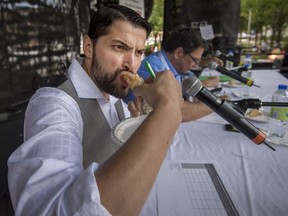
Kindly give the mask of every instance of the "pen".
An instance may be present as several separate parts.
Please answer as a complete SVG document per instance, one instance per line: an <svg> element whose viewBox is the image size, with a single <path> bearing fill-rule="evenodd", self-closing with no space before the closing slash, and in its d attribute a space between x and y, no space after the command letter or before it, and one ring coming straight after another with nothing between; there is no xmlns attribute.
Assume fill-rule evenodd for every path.
<svg viewBox="0 0 288 216"><path fill-rule="evenodd" d="M156 76L151 66L148 61L145 61L145 64L148 71L153 80L156 80Z"/></svg>

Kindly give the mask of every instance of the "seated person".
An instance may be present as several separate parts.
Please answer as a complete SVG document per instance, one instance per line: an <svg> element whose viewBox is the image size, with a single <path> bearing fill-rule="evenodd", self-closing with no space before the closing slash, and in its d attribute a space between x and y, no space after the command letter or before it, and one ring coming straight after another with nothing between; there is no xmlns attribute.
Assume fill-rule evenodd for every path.
<svg viewBox="0 0 288 216"><path fill-rule="evenodd" d="M120 108L118 117L115 106L123 103L117 99L128 95L129 87L122 77L126 74L136 74L141 62L141 57L145 49L145 41L151 31L151 25L136 12L126 7L119 5L101 8L92 16L88 34L83 37L83 48L85 57L80 59L74 59L70 66L68 79L58 88L48 87L38 89L31 99L26 110L24 128L24 143L12 153L8 160L8 181L12 204L16 215L57 215L61 216L82 215L138 215L141 210L154 182L171 142L182 119L181 108L183 101L180 86L170 71L158 73L156 81L146 80L144 84L134 88L135 95L140 96L154 109L131 137L120 147L113 149L105 149L106 145L113 148L110 135L111 127L120 120ZM161 124L161 131L154 134ZM121 117L125 115L123 106Z"/></svg>

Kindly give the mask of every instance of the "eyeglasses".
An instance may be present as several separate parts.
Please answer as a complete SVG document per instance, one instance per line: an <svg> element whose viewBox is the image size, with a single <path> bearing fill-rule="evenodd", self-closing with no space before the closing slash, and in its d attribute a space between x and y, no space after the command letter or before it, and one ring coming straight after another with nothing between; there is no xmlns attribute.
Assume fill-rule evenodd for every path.
<svg viewBox="0 0 288 216"><path fill-rule="evenodd" d="M192 56L189 52L188 54L196 65L198 65L201 60Z"/></svg>

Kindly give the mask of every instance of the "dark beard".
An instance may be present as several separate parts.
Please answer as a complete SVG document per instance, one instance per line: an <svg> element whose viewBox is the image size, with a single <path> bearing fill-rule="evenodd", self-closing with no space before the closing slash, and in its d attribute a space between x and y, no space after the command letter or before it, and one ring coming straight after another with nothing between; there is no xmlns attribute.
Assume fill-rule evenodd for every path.
<svg viewBox="0 0 288 216"><path fill-rule="evenodd" d="M116 80L118 76L124 69L118 69L113 72L115 73L111 73L103 70L103 69L98 62L96 56L94 52L93 56L91 68L91 75L93 80L98 87L103 91L118 98L122 98L126 97L129 93L129 89L125 88L122 87L121 84L117 84Z"/></svg>

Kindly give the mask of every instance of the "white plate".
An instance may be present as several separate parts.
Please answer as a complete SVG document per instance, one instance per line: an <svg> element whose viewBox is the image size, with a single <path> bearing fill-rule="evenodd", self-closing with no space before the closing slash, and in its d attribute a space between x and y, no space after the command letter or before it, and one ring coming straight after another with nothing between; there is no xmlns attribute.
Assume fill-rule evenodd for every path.
<svg viewBox="0 0 288 216"><path fill-rule="evenodd" d="M140 125L148 115L142 115L138 117L132 117L124 120L115 125L111 132L111 137L113 141L113 142L121 146L122 145L127 141L134 132Z"/></svg>
<svg viewBox="0 0 288 216"><path fill-rule="evenodd" d="M269 113L266 112L260 109L262 113L262 115L261 116L251 117L248 115L247 114L251 109L247 109L246 113L245 112L245 117L248 119L253 121L266 123L269 122Z"/></svg>
<svg viewBox="0 0 288 216"><path fill-rule="evenodd" d="M233 85L229 82L222 82L221 85L225 87L236 88L240 86L238 82L237 82Z"/></svg>

